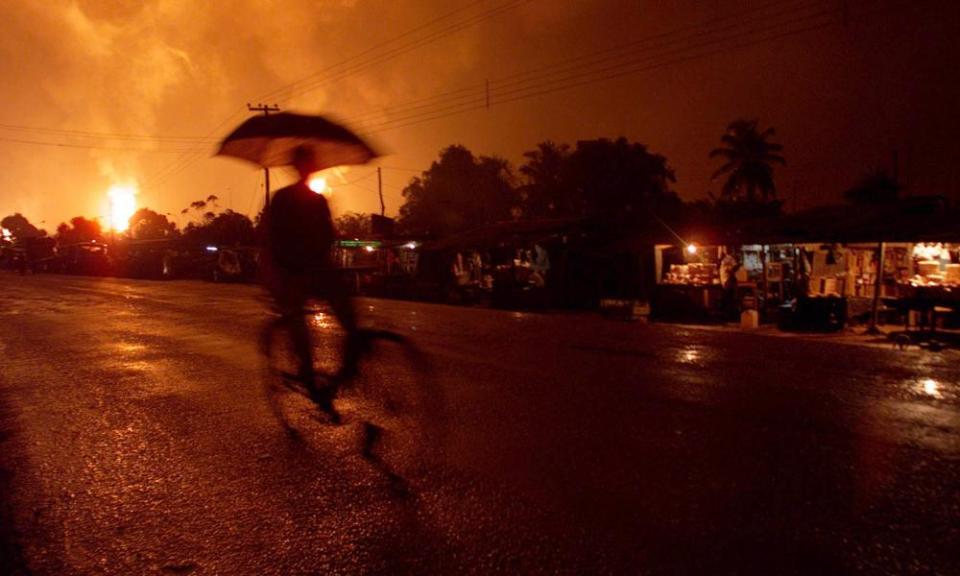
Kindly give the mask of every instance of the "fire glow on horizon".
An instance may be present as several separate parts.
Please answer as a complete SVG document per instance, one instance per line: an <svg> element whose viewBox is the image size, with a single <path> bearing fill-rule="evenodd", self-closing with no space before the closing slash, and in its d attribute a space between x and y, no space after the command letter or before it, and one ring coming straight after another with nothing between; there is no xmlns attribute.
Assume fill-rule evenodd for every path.
<svg viewBox="0 0 960 576"><path fill-rule="evenodd" d="M318 174L313 174L308 181L308 186L313 192L329 197L332 191L328 184L326 177Z"/></svg>
<svg viewBox="0 0 960 576"><path fill-rule="evenodd" d="M118 184L110 187L107 194L109 201L108 225L111 230L118 232L122 232L128 229L130 219L136 210L136 201L137 189L136 185L124 184Z"/></svg>

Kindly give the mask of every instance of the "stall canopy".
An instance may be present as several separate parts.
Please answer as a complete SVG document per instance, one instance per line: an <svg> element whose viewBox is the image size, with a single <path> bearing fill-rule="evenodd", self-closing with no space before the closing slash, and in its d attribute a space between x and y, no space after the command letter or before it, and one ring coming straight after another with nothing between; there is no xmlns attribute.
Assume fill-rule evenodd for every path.
<svg viewBox="0 0 960 576"><path fill-rule="evenodd" d="M424 244L424 249L441 251L448 250L463 250L489 248L505 243L521 241L537 242L566 234L577 233L588 221L580 218L568 218L566 219L543 219L510 221L500 222L480 227L458 234Z"/></svg>
<svg viewBox="0 0 960 576"><path fill-rule="evenodd" d="M721 216L690 218L686 221L668 222L653 221L614 242L611 246L614 250L638 250L653 244L689 244L724 246L820 243L937 242L960 242L960 210L951 209L941 197L911 197L894 203L870 205L838 205L818 207L795 213L772 217L747 219L725 218Z"/></svg>
<svg viewBox="0 0 960 576"><path fill-rule="evenodd" d="M955 242L960 240L960 211L949 208L944 200L938 197L915 197L892 203L872 205L847 205L819 207L747 226L741 233L743 244L783 244L813 242L846 243L909 242Z"/></svg>

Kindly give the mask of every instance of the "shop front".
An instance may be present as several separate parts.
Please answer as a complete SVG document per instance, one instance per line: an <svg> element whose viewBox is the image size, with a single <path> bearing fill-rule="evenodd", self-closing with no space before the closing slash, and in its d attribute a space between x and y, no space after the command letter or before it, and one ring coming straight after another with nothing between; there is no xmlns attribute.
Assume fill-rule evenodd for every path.
<svg viewBox="0 0 960 576"><path fill-rule="evenodd" d="M786 330L836 331L849 323L866 324L873 328L879 323L897 323L928 330L955 324L954 314L960 307L960 234L955 223L959 212L949 210L938 198L916 198L893 205L867 208L847 206L824 207L762 223L725 240L726 246L695 246L683 243L655 245L658 285L651 312L654 318L702 321L733 321L748 310L756 310L759 322L774 323Z"/></svg>

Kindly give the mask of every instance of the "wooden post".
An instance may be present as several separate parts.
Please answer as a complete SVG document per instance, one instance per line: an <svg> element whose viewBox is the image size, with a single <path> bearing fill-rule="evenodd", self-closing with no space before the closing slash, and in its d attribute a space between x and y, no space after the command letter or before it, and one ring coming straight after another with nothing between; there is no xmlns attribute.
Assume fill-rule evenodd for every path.
<svg viewBox="0 0 960 576"><path fill-rule="evenodd" d="M766 315L768 290L767 275L767 267L766 246L761 244L760 249L760 256L762 268L761 283L761 296L758 300L757 305L761 323Z"/></svg>
<svg viewBox="0 0 960 576"><path fill-rule="evenodd" d="M879 242L877 250L878 254L878 259L874 284L874 291L872 303L871 317L868 329L868 333L878 333L880 293L882 288L882 279L884 270L885 252L885 242Z"/></svg>

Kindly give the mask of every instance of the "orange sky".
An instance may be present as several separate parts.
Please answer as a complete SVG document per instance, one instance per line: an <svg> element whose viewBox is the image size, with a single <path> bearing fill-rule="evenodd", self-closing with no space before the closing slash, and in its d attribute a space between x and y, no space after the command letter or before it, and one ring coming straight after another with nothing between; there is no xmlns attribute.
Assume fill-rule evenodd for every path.
<svg viewBox="0 0 960 576"><path fill-rule="evenodd" d="M776 127L789 165L776 173L780 192L790 208L836 201L841 191L868 169L889 166L892 150L897 149L901 174L914 193L943 193L960 200L960 179L953 169L958 153L957 26L950 2L772 1L458 0L315 0L196 2L189 0L49 0L5 0L0 6L5 32L0 38L0 153L0 213L20 212L49 230L74 215L101 216L111 184L138 183L139 204L176 215L192 201L215 193L223 206L253 214L262 202L261 173L240 161L211 157L216 140L246 117L245 103L263 101L293 110L324 113L345 120L381 148L387 213L396 214L403 185L449 144L462 143L477 153L502 155L514 162L539 141L627 136L667 156L678 174L677 191L690 200L719 187L709 180L715 165L706 157L729 121L742 115ZM331 178L336 210L379 211L373 167L358 167ZM485 82L491 85L491 107L485 105ZM276 170L275 186L288 177Z"/></svg>

